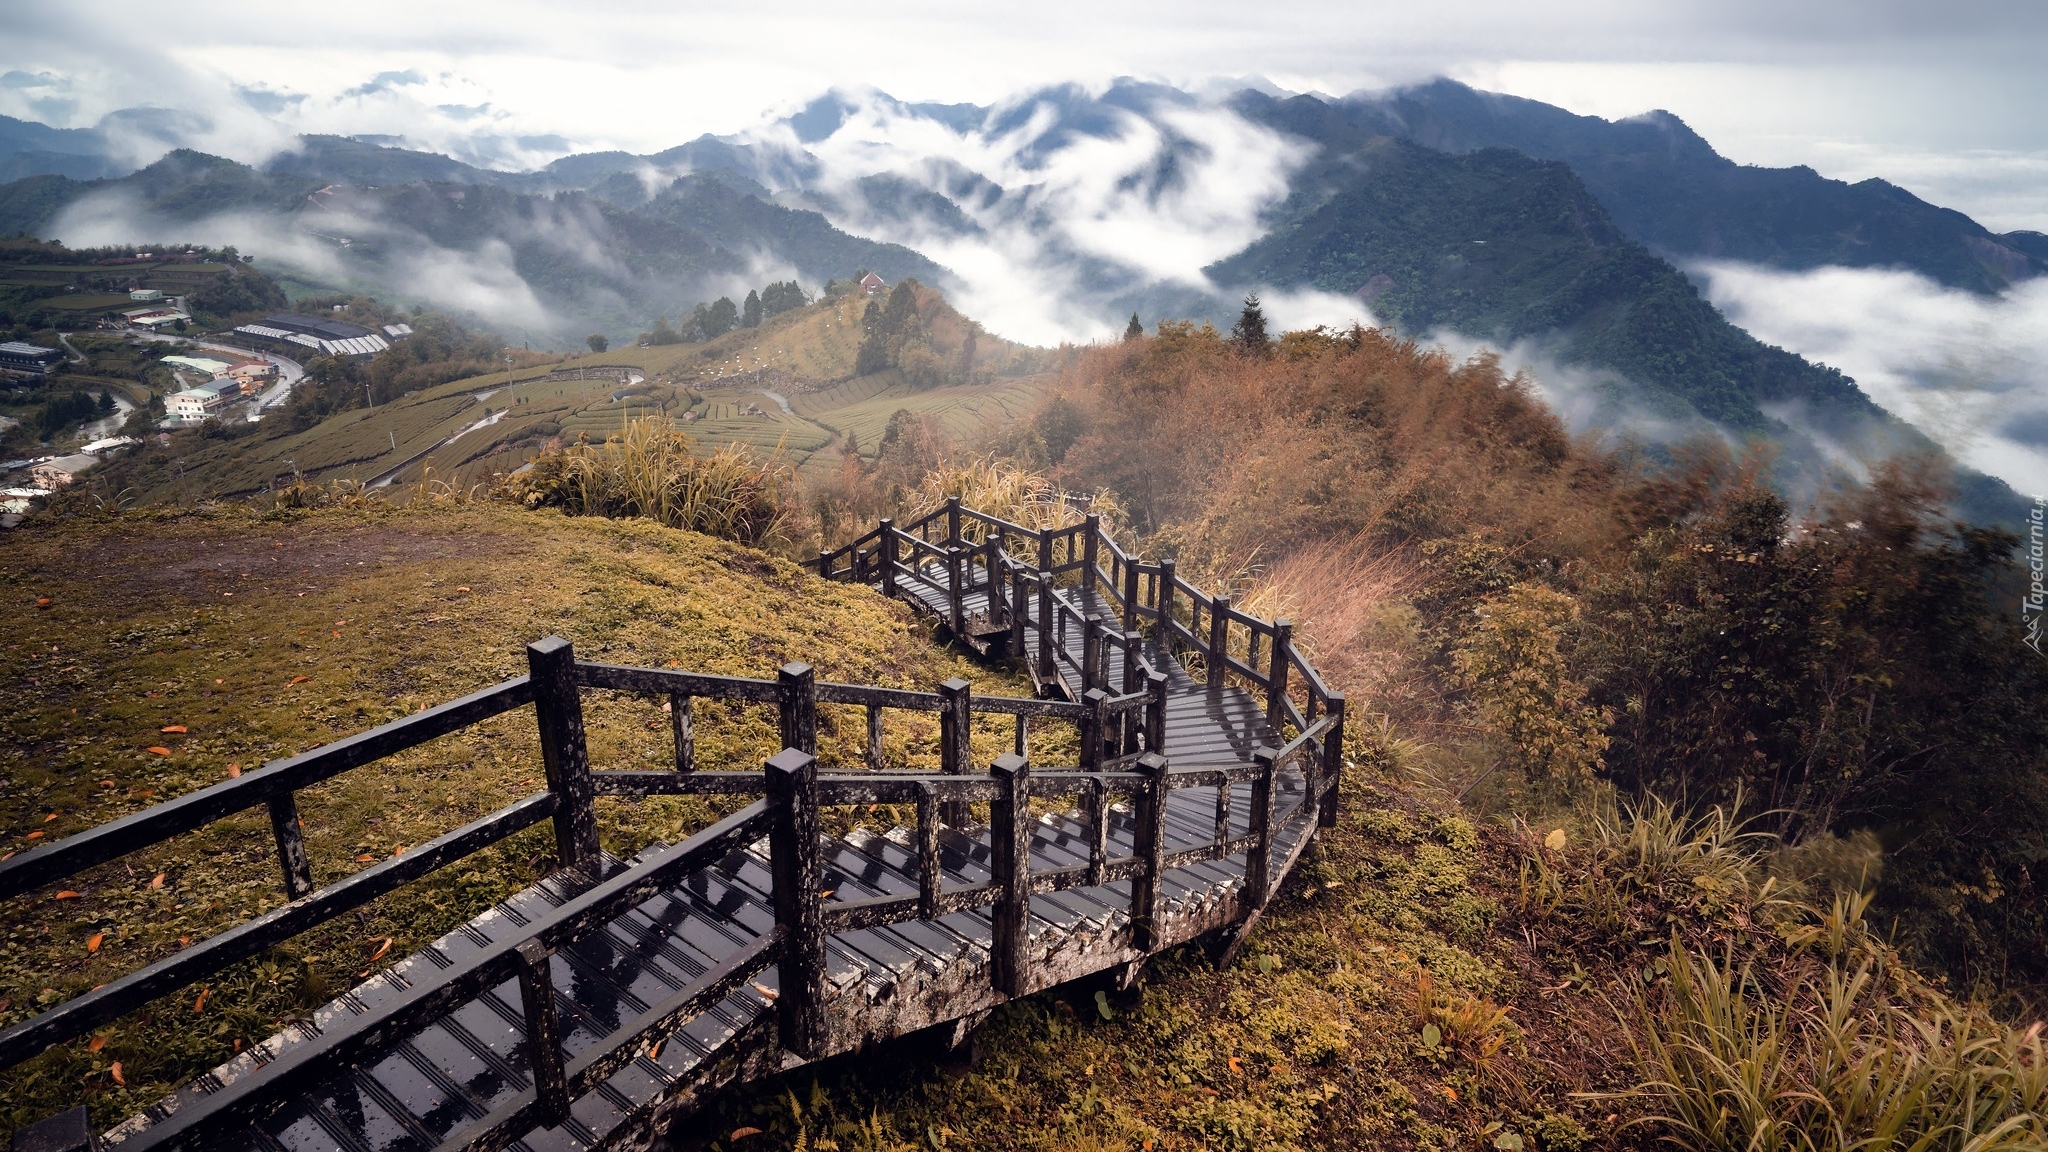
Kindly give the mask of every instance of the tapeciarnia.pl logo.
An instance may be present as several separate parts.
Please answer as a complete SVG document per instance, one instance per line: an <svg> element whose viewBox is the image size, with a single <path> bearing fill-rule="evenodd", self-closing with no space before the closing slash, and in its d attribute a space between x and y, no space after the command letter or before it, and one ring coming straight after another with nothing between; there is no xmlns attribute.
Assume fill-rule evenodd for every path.
<svg viewBox="0 0 2048 1152"><path fill-rule="evenodd" d="M2044 510L2048 510L2048 497L2036 496L2029 515L2027 560L2030 580L2028 592L2022 603L2022 621L2025 627L2027 645L2038 653L2043 653L2043 616L2048 607L2048 587L2044 587L2044 571L2048 571L2048 556L2044 556Z"/></svg>

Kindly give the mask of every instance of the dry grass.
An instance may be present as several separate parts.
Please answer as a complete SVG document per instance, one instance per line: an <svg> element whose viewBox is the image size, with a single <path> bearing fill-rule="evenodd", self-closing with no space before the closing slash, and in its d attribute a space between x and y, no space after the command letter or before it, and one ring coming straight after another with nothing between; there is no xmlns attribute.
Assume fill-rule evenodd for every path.
<svg viewBox="0 0 2048 1152"><path fill-rule="evenodd" d="M664 418L652 416L629 421L622 432L598 445L585 442L540 454L530 471L508 478L503 494L526 507L559 507L573 515L645 518L668 527L686 529L754 545L787 541L800 513L793 470L776 454L764 458L745 443L727 443L707 455L696 454L693 440Z"/></svg>

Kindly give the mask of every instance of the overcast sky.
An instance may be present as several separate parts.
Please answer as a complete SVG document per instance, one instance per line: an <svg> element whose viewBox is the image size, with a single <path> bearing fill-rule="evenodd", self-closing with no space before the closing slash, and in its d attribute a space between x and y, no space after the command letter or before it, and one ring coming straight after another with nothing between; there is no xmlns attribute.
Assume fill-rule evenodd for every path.
<svg viewBox="0 0 2048 1152"><path fill-rule="evenodd" d="M2048 228L2047 5L2027 0L1829 0L1718 0L1650 4L1605 0L1533 5L1523 0L1465 0L1448 3L1041 2L1029 5L782 3L393 3L376 0L317 6L190 0L147 12L105 0L11 0L0 8L0 112L63 126L89 126L113 110L149 105L196 114L181 131L224 153L256 160L297 131L402 134L429 146L489 140L479 157L507 167L547 159L564 147L657 150L703 133L741 130L835 85L871 85L906 99L988 103L1034 86L1065 81L1096 85L1126 74L1192 86L1254 75L1293 90L1339 93L1443 75L1613 118L1660 106L1681 115L1733 159L1770 165L1805 163L1844 179L1881 174L1999 228Z"/></svg>

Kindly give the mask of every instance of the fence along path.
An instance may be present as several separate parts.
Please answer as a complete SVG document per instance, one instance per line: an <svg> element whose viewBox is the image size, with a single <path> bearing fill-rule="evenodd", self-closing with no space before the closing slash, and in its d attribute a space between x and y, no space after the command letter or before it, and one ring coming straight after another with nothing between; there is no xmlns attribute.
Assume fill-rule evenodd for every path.
<svg viewBox="0 0 2048 1152"><path fill-rule="evenodd" d="M889 523L813 565L826 578L865 580L934 614L985 653L1027 659L1050 698L984 697L957 679L926 692L823 682L794 662L770 681L581 662L559 637L528 646L529 674L0 862L0 898L19 895L242 810L267 808L290 903L0 1032L0 1068L10 1067L526 828L551 822L559 870L137 1116L95 1137L79 1108L15 1133L38 1148L377 1150L642 1148L717 1088L937 1025L963 1031L1000 1002L1108 969L1128 979L1149 954L1209 934L1240 940L1335 805L1343 704L1294 648L1285 623L1261 622L1120 551L1094 519L1048 536L955 504L901 530ZM383 757L529 705L536 719L548 789L321 889L315 890L293 793ZM582 690L630 692L667 705L676 756L672 770L594 770L583 739ZM719 794L742 808L685 841L618 860L598 844L594 798ZM701 698L772 706L784 748L754 773L698 769L693 701ZM936 712L941 724L941 771L907 772L883 763L881 734L888 710ZM821 771L816 739L820 706L864 709L868 736L863 763ZM915 806L915 824L826 836L825 813L880 804ZM1051 722L1078 729L1081 764L1044 768L1029 759L1033 730ZM1015 748L982 771L969 762L974 715L1012 718Z"/></svg>

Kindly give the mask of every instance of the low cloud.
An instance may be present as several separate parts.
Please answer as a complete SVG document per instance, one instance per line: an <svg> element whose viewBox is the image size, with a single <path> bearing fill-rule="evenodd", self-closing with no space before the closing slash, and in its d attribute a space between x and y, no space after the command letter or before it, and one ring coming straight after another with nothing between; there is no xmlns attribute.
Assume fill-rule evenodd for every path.
<svg viewBox="0 0 2048 1152"><path fill-rule="evenodd" d="M1692 270L1705 284L1708 297L1735 323L1765 341L1847 372L1880 405L1924 431L1960 460L2027 493L2048 488L2048 277L2026 282L1999 296L1982 296L1947 288L1911 272L1833 268L1792 274L1744 264L1707 263Z"/></svg>

